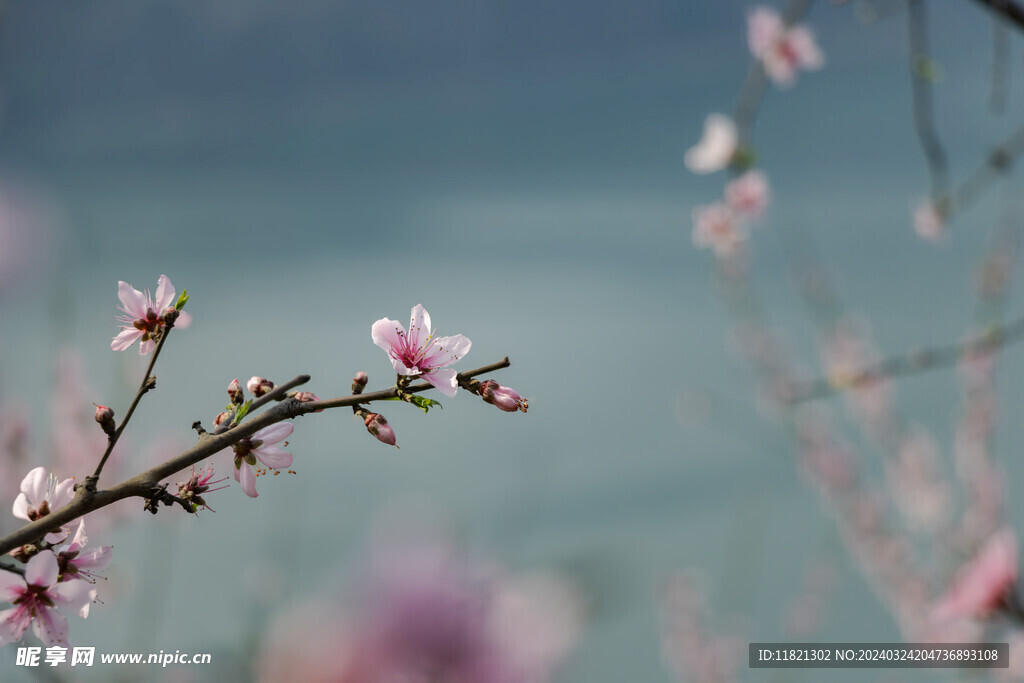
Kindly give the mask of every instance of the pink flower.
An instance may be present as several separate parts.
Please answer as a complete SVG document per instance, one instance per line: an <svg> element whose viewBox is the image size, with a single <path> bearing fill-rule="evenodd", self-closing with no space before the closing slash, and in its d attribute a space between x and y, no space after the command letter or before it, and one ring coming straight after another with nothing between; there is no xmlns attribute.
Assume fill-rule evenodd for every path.
<svg viewBox="0 0 1024 683"><path fill-rule="evenodd" d="M166 310L176 302L174 286L166 275L161 275L158 281L155 301L147 289L145 293L135 289L123 281L119 281L119 290L118 295L122 305L121 310L125 313L117 319L122 325L122 331L112 340L111 349L115 351L125 350L137 340L141 340L140 347L140 355L148 354L155 346L154 338L165 324L163 316ZM184 312L179 312L174 327L185 328L191 323L191 316Z"/></svg>
<svg viewBox="0 0 1024 683"><path fill-rule="evenodd" d="M945 220L943 215L931 201L922 201L915 208L913 212L913 228L917 235L927 241L934 243L940 243L947 235Z"/></svg>
<svg viewBox="0 0 1024 683"><path fill-rule="evenodd" d="M725 168L729 165L737 150L738 142L738 134L736 126L730 118L722 114L713 113L707 116L701 140L693 147L687 151L684 157L684 163L691 172L698 174L709 174Z"/></svg>
<svg viewBox="0 0 1024 683"><path fill-rule="evenodd" d="M372 327L371 334L374 343L388 353L396 373L407 376L420 376L446 396L452 397L457 393L456 371L448 367L459 361L471 349L471 341L460 334L449 337L435 337L430 328L430 316L421 304L417 304L412 310L408 335L400 323L384 318L375 322Z"/></svg>
<svg viewBox="0 0 1024 683"><path fill-rule="evenodd" d="M746 230L739 220L734 210L723 202L717 202L710 205L701 205L694 208L693 215L694 228L692 234L692 239L695 246L699 248L711 247L719 258L732 255L747 236Z"/></svg>
<svg viewBox="0 0 1024 683"><path fill-rule="evenodd" d="M767 178L763 172L755 169L748 171L725 186L724 197L728 206L741 216L753 219L759 219L771 201L770 189Z"/></svg>
<svg viewBox="0 0 1024 683"><path fill-rule="evenodd" d="M797 69L812 70L820 69L824 64L824 58L810 30L802 25L787 28L779 14L769 7L761 6L754 9L748 16L748 46L753 56L762 61L766 74L780 87L791 87L795 82Z"/></svg>
<svg viewBox="0 0 1024 683"><path fill-rule="evenodd" d="M217 480L212 480L214 473L214 466L210 464L197 472L193 464L191 476L187 482L177 484L178 488L178 496L192 503L192 508L194 512L198 506L214 511L207 504L202 494L227 488L227 484L216 488L210 488L214 485L226 481L227 477Z"/></svg>
<svg viewBox="0 0 1024 683"><path fill-rule="evenodd" d="M12 512L15 517L32 522L70 503L74 495L74 478L59 481L55 476L47 473L45 467L36 467L21 482L21 491L14 502ZM45 540L49 543L57 543L63 540L69 532L69 526L64 526L47 534Z"/></svg>
<svg viewBox="0 0 1024 683"><path fill-rule="evenodd" d="M495 381L491 380L485 380L479 384L478 391L484 401L497 407L501 410L507 412L514 412L518 411L527 412L528 408L528 402L512 389L499 384Z"/></svg>
<svg viewBox="0 0 1024 683"><path fill-rule="evenodd" d="M26 566L24 578L11 572L0 571L0 598L12 603L14 607L0 612L0 645L19 641L31 622L35 634L47 647L67 642L68 625L65 617L57 610L56 605L62 605L76 612L83 618L88 617L90 603L96 598L96 591L85 581L75 580L58 583L59 568L57 559L52 551L44 551L32 557Z"/></svg>
<svg viewBox="0 0 1024 683"><path fill-rule="evenodd" d="M1004 528L991 536L975 557L958 571L945 595L939 599L932 612L932 620L940 622L965 618L976 618L985 616L999 606L1016 584L1018 576L1018 544L1014 532L1008 528Z"/></svg>
<svg viewBox="0 0 1024 683"><path fill-rule="evenodd" d="M85 546L89 543L85 532L84 519L80 521L72 542L57 554L58 564L62 581L67 581L73 579L81 579L90 583L95 583L97 576L96 572L100 572L106 569L111 560L112 546L103 546L86 551Z"/></svg>
<svg viewBox="0 0 1024 683"><path fill-rule="evenodd" d="M258 461L267 467L273 469L289 468L293 461L292 455L274 445L289 436L293 431L292 423L280 422L258 431L250 437L242 439L231 447L235 450L234 461L234 478L239 481L245 494L251 497L258 497L255 485L256 473L253 469Z"/></svg>

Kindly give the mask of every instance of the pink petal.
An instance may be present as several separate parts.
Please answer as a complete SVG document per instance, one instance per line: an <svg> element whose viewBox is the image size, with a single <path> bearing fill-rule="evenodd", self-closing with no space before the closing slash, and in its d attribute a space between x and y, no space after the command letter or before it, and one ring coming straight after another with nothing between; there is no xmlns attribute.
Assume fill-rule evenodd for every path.
<svg viewBox="0 0 1024 683"><path fill-rule="evenodd" d="M43 644L48 647L67 642L68 628L67 620L58 610L51 608L41 608L35 615L32 623L33 631Z"/></svg>
<svg viewBox="0 0 1024 683"><path fill-rule="evenodd" d="M783 36L785 29L781 16L774 10L768 7L761 6L756 8L748 14L748 30L747 37L749 50L755 58L763 59L767 53L774 49Z"/></svg>
<svg viewBox="0 0 1024 683"><path fill-rule="evenodd" d="M156 290L155 303L155 308L157 313L161 312L166 308L174 303L175 290L171 282L167 276L163 274L158 278L158 285Z"/></svg>
<svg viewBox="0 0 1024 683"><path fill-rule="evenodd" d="M69 478L58 483L49 498L51 510L55 511L65 506L72 501L74 494L75 479Z"/></svg>
<svg viewBox="0 0 1024 683"><path fill-rule="evenodd" d="M258 440L262 441L264 445L277 443L284 439L293 433L294 425L290 422L280 422L260 430L251 437L252 440Z"/></svg>
<svg viewBox="0 0 1024 683"><path fill-rule="evenodd" d="M59 567L56 557L52 551L43 551L32 557L27 564L25 572L25 579L27 584L39 587L48 587L53 585L57 580L59 572Z"/></svg>
<svg viewBox="0 0 1024 683"><path fill-rule="evenodd" d="M800 66L807 70L816 70L824 67L824 57L811 31L806 26L795 26L788 31L786 38L786 45L793 51Z"/></svg>
<svg viewBox="0 0 1024 683"><path fill-rule="evenodd" d="M444 395L450 397L454 397L457 391L456 372L453 368L442 368L423 375L423 379L438 389Z"/></svg>
<svg viewBox="0 0 1024 683"><path fill-rule="evenodd" d="M91 583L80 579L77 579L61 583L51 589L48 594L55 603L60 605L69 611L76 613L82 618L87 618L91 604L96 598L97 592Z"/></svg>
<svg viewBox="0 0 1024 683"><path fill-rule="evenodd" d="M122 304L123 310L129 315L139 319L145 319L148 305L148 300L145 294L135 289L123 281L119 281L118 286L119 287L118 296Z"/></svg>
<svg viewBox="0 0 1024 683"><path fill-rule="evenodd" d="M287 452L276 446L269 446L265 445L252 450L252 452L260 462L269 467L275 469L282 469L291 466L293 460L293 456Z"/></svg>
<svg viewBox="0 0 1024 683"><path fill-rule="evenodd" d="M402 338L405 332L404 328L398 323L387 318L384 318L377 321L372 325L371 332L372 339L375 344L386 351L390 351L393 347L399 347L402 343Z"/></svg>
<svg viewBox="0 0 1024 683"><path fill-rule="evenodd" d="M182 311L180 311L177 319L174 324L174 327L178 329L186 329L191 325L192 321L192 317L190 313Z"/></svg>
<svg viewBox="0 0 1024 683"><path fill-rule="evenodd" d="M437 338L434 342L424 362L427 367L436 368L444 367L456 363L469 352L472 342L462 334L447 337Z"/></svg>
<svg viewBox="0 0 1024 683"><path fill-rule="evenodd" d="M88 543L88 538L85 531L84 524L84 519L80 520L74 536L71 542L67 548L69 552L81 551Z"/></svg>
<svg viewBox="0 0 1024 683"><path fill-rule="evenodd" d="M20 576L12 572L4 571L0 571L0 600L13 603L13 601L22 595L27 589L27 585L24 579Z"/></svg>
<svg viewBox="0 0 1024 683"><path fill-rule="evenodd" d="M143 331L133 328L124 328L118 335L114 337L111 343L111 350L116 351L121 351L128 348L138 339L143 335Z"/></svg>
<svg viewBox="0 0 1024 683"><path fill-rule="evenodd" d="M144 341L140 343L139 354L142 355L148 355L155 347L155 341L151 340Z"/></svg>
<svg viewBox="0 0 1024 683"><path fill-rule="evenodd" d="M258 496L255 484L256 476L251 466L244 462L241 465L236 471L236 479L240 482L242 489L247 496L254 498Z"/></svg>
<svg viewBox="0 0 1024 683"><path fill-rule="evenodd" d="M80 553L75 559L74 565L80 569L84 569L90 571L103 571L108 567L112 559L112 546L102 546L92 550Z"/></svg>
<svg viewBox="0 0 1024 683"><path fill-rule="evenodd" d="M16 642L21 639L24 632L28 627L30 622L30 617L25 609L19 606L6 610L0 612L0 645Z"/></svg>
<svg viewBox="0 0 1024 683"><path fill-rule="evenodd" d="M29 504L38 507L45 500L48 489L48 477L46 469L40 466L31 470L21 483L20 491L27 496Z"/></svg>
<svg viewBox="0 0 1024 683"><path fill-rule="evenodd" d="M410 347L419 349L426 344L426 340L431 334L431 320L429 314L421 304L418 304L412 308L408 338Z"/></svg>
<svg viewBox="0 0 1024 683"><path fill-rule="evenodd" d="M16 498L12 510L14 516L20 519L29 520L28 511L29 504L26 496L24 493L20 493Z"/></svg>

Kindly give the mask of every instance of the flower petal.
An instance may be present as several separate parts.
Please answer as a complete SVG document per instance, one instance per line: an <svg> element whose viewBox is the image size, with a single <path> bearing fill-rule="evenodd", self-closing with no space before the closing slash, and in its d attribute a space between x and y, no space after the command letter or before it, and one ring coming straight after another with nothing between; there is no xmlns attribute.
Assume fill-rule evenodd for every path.
<svg viewBox="0 0 1024 683"><path fill-rule="evenodd" d="M252 450L252 453L265 465L274 469L281 469L289 467L293 461L293 456L279 447L265 445Z"/></svg>
<svg viewBox="0 0 1024 683"><path fill-rule="evenodd" d="M123 329L118 335L114 337L111 343L111 350L116 351L121 351L128 348L138 339L143 335L143 331L130 327Z"/></svg>
<svg viewBox="0 0 1024 683"><path fill-rule="evenodd" d="M405 330L398 322L385 318L377 321L372 325L371 332L372 339L375 344L386 351L390 351L393 348L402 344L402 340L405 335Z"/></svg>
<svg viewBox="0 0 1024 683"><path fill-rule="evenodd" d="M182 311L179 311L178 317L173 326L177 329L186 329L191 325L192 321L192 317L190 313Z"/></svg>
<svg viewBox="0 0 1024 683"><path fill-rule="evenodd" d="M433 344L428 355L421 364L431 368L441 368L455 363L468 353L471 347L471 341L462 334L447 337L437 338Z"/></svg>
<svg viewBox="0 0 1024 683"><path fill-rule="evenodd" d="M431 334L431 320L429 314L421 304L418 304L412 308L408 338L409 346L414 349L420 349L427 343L427 339Z"/></svg>
<svg viewBox="0 0 1024 683"><path fill-rule="evenodd" d="M20 493L16 498L12 510L14 516L20 519L29 520L28 511L29 504L26 496L24 493Z"/></svg>
<svg viewBox="0 0 1024 683"><path fill-rule="evenodd" d="M25 580L19 575L6 571L0 571L0 600L12 603L26 591L28 590Z"/></svg>
<svg viewBox="0 0 1024 683"><path fill-rule="evenodd" d="M236 470L236 479L240 482L242 489L246 495L254 498L259 496L255 484L256 476L251 466L243 462L240 467Z"/></svg>
<svg viewBox="0 0 1024 683"><path fill-rule="evenodd" d="M97 592L91 583L81 579L77 579L69 581L62 582L52 588L48 593L52 600L69 611L76 613L82 618L87 618L91 603L95 600Z"/></svg>
<svg viewBox="0 0 1024 683"><path fill-rule="evenodd" d="M40 466L35 468L28 473L21 483L20 491L28 497L28 502L33 506L38 507L46 498L48 487L48 476L45 467Z"/></svg>
<svg viewBox="0 0 1024 683"><path fill-rule="evenodd" d="M155 347L155 343L151 338L150 340L144 341L140 343L139 354L142 355L148 355Z"/></svg>
<svg viewBox="0 0 1024 683"><path fill-rule="evenodd" d="M67 642L68 626L66 618L56 609L43 607L37 611L32 622L33 631L46 647L48 647Z"/></svg>
<svg viewBox="0 0 1024 683"><path fill-rule="evenodd" d="M55 511L65 506L72 501L74 494L75 479L69 478L58 483L49 497L50 510Z"/></svg>
<svg viewBox="0 0 1024 683"><path fill-rule="evenodd" d="M48 587L57 582L59 571L59 567L56 557L52 551L43 551L32 557L26 566L25 573L25 579L27 584L39 587Z"/></svg>
<svg viewBox="0 0 1024 683"><path fill-rule="evenodd" d="M256 440L262 441L265 445L278 443L293 433L294 425L290 422L279 422L256 432L251 438L255 441Z"/></svg>
<svg viewBox="0 0 1024 683"><path fill-rule="evenodd" d="M145 294L135 289L130 285L123 281L119 281L118 286L119 287L118 296L122 304L123 310L129 315L139 319L145 319L148 305L148 299Z"/></svg>
<svg viewBox="0 0 1024 683"><path fill-rule="evenodd" d="M0 611L0 645L4 645L15 642L21 639L22 635L29 624L30 618L26 610L23 607L19 606L6 610Z"/></svg>
<svg viewBox="0 0 1024 683"><path fill-rule="evenodd" d="M423 379L435 387L444 395L450 397L454 397L457 391L456 372L453 368L441 368L422 376Z"/></svg>
<svg viewBox="0 0 1024 683"><path fill-rule="evenodd" d="M173 303L175 290L169 278L162 273L158 280L158 285L156 291L155 302L155 309L158 314Z"/></svg>

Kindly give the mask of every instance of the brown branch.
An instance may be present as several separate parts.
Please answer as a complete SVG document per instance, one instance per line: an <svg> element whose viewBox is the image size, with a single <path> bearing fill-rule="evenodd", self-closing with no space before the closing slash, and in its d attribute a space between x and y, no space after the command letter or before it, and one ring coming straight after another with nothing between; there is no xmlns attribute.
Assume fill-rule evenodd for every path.
<svg viewBox="0 0 1024 683"><path fill-rule="evenodd" d="M105 490L92 490L86 485L77 486L72 502L46 516L28 524L0 540L0 555L5 554L25 544L34 542L51 531L96 510L128 497L151 498L161 493L160 481L228 448L232 445L262 429L278 422L321 410L351 406L398 397L397 386L385 390L318 401L304 402L288 399L220 435L201 433L195 446L167 461ZM507 357L500 361L458 374L457 381L509 367L511 362ZM419 393L435 387L426 382L419 382L404 388L405 393ZM294 386L308 380L308 376L303 375L280 387Z"/></svg>
<svg viewBox="0 0 1024 683"><path fill-rule="evenodd" d="M1024 30L1024 7L1012 0L974 0L974 1L987 7L1000 17L1020 30Z"/></svg>

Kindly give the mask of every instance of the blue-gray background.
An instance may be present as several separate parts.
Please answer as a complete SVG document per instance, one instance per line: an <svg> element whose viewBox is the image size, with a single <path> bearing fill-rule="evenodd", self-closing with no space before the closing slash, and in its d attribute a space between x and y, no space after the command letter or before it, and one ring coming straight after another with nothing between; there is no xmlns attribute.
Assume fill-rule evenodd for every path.
<svg viewBox="0 0 1024 683"><path fill-rule="evenodd" d="M822 556L838 558L841 579L818 640L896 640L899 632L846 558L814 494L800 483L783 433L758 411L752 377L728 352L729 317L710 284L713 260L690 246L690 209L720 195L723 178L690 176L681 161L709 112L730 110L750 63L744 40L746 3L673 1L285 2L112 0L104 3L10 2L0 26L0 167L6 184L50 206L51 228L0 300L0 391L28 405L43 430L55 352L70 345L84 353L96 400L122 410L141 369L132 357L110 353L117 279L152 289L160 272L191 292L192 328L175 336L158 369L160 391L147 397L129 434L140 453L149 435L170 431L187 444L193 419L212 420L232 377L313 375L312 390L323 396L345 394L353 371L367 370L373 387L389 382L389 364L369 338L370 323L383 316L404 321L413 304L424 303L441 335L462 332L475 342L465 367L511 356L513 365L498 378L530 397L530 414L505 415L464 394L428 416L396 407L388 411L402 450L385 449L343 414L302 419L291 440L298 475L260 481L260 500L245 500L237 486L214 495L216 514L167 522L140 518L117 532L107 597L86 622L71 618L73 638L104 651L210 651L222 676L245 677L245 661L268 613L319 586L340 584L365 553L371 523L391 500L432 500L471 547L518 571L555 567L579 578L591 597L591 620L562 681L668 681L660 656L658 589L678 569L701 569L718 625L749 641L786 638L781 615L801 590L804 567ZM755 278L774 319L801 353L812 358L810 331L789 281L782 230L812 234L846 301L872 318L883 351L960 338L972 320L972 275L989 231L1016 191L997 188L955 223L949 244L939 249L917 240L909 226L910 206L928 185L911 126L904 17L867 25L855 20L857 3L821 4L809 16L829 63L788 91L769 91L756 128L759 158L773 184L777 202L755 239ZM958 177L972 168L1024 113L1019 40L1013 40L1007 113L987 112L991 17L967 2L935 6L938 123ZM951 371L906 382L900 394L905 412L934 429L947 452L957 393ZM1019 480L1020 352L1009 350L1001 383L1004 407L998 454L1012 481ZM680 419L690 389L712 389L718 403L705 420ZM776 680L773 675L744 671L749 680ZM128 583L119 564L139 570Z"/></svg>

